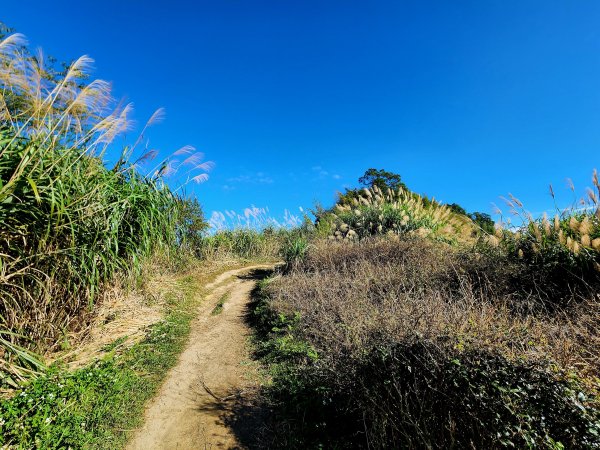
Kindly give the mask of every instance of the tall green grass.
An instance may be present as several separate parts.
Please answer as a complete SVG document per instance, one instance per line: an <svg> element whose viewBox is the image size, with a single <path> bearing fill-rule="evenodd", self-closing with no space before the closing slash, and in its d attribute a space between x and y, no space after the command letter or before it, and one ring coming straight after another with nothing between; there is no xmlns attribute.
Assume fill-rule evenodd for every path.
<svg viewBox="0 0 600 450"><path fill-rule="evenodd" d="M202 259L239 258L245 259L258 258L271 259L282 258L288 262L291 247L307 240L315 237L315 227L310 217L301 208L302 217L296 216L286 210L283 218L277 219L269 214L268 208L258 208L253 206L244 210L243 214L239 214L234 211L214 212L208 222L210 229L194 242L196 256Z"/></svg>
<svg viewBox="0 0 600 450"><path fill-rule="evenodd" d="M287 261L294 258L293 251L302 253L306 251L295 247L304 245L306 247L312 232L305 227L301 227L290 229L281 227L281 228L268 227L264 229L237 228L229 230L220 230L213 234L206 235L197 242L195 249L197 256L202 259L212 259L235 258L250 259L254 258L273 259L282 258Z"/></svg>
<svg viewBox="0 0 600 450"><path fill-rule="evenodd" d="M41 54L34 56L28 53L22 35L11 35L0 43L0 335L0 353L4 382L13 385L42 367L24 347L40 352L50 348L63 333L79 325L85 312L89 311L104 286L118 276L125 278L139 270L144 259L155 252L177 244L182 200L164 184L163 178L175 169L175 160L165 160L147 175L140 174L139 166L155 157L155 151L138 150L142 143L144 130L134 145L125 148L115 166L109 169L102 161L115 138L131 128L131 106L114 106L108 83L98 80L88 82L87 73L91 60L84 55L62 73L48 70ZM192 154L185 159L204 170L208 167L198 164L198 157ZM161 115L160 110L150 119L147 126L159 120ZM189 148L183 148L180 154L192 153ZM195 180L200 181L207 175L201 174Z"/></svg>

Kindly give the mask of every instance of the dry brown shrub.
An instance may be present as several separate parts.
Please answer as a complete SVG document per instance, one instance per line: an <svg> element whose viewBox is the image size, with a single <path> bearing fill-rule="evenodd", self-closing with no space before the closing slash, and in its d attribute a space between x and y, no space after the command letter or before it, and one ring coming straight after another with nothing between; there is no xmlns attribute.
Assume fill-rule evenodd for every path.
<svg viewBox="0 0 600 450"><path fill-rule="evenodd" d="M323 376L333 391L363 392L372 402L371 409L365 407L365 422L371 417L371 427L381 427L380 431L364 431L373 439L378 435L384 446L387 432L396 438L407 430L407 424L397 425L404 403L413 401L398 391L385 391L387 396L399 396L394 407L382 406L387 400L375 386L385 376L377 371L368 378L364 371L373 367L369 362L377 352L388 352L405 359L404 364L416 381L411 396L421 399L414 403L423 407L422 415L431 415L436 401L430 394L441 388L437 395L444 396L446 362L462 356L471 361L483 361L483 365L503 361L526 374L537 368L552 369L559 378L571 372L584 380L590 392L597 392L600 369L600 310L598 298L591 297L560 310L547 310L534 291L523 291L509 265L494 256L465 252L450 246L415 238L411 240L394 241L383 239L365 240L359 243L329 241L317 244L301 263L295 265L283 276L276 278L268 287L269 303L275 312L291 317L299 313L300 323L291 331L298 340L309 343L319 355L315 371ZM414 433L425 433L420 437L403 436L413 445L433 445L439 437L432 437L422 426L429 420L415 418ZM424 381L412 374L411 367L432 368L431 377ZM457 424L449 417L447 423L430 422L428 426L449 430ZM431 385L436 376L440 386ZM412 405L408 417L416 411Z"/></svg>
<svg viewBox="0 0 600 450"><path fill-rule="evenodd" d="M376 335L397 340L416 334L434 340L451 341L460 347L469 346L497 351L508 357L542 360L552 359L565 368L578 368L588 373L599 374L600 348L597 344L600 334L594 320L600 318L597 299L592 298L571 309L550 315L514 312L517 294L509 291L509 284L500 270L485 279L480 258L460 252L449 246L442 246L419 239L396 242L380 239L357 244L325 242L316 247L302 263L271 286L275 309L288 312L299 311L307 329L311 330L311 342L317 347L329 348L328 353L343 353L363 350L363 343L369 341Z"/></svg>

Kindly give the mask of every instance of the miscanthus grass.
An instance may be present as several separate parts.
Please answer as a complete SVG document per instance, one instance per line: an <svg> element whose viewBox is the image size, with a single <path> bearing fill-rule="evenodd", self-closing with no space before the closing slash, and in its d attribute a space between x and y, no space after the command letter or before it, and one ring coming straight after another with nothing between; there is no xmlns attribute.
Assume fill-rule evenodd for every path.
<svg viewBox="0 0 600 450"><path fill-rule="evenodd" d="M143 260L155 252L177 244L178 213L182 198L166 186L164 178L178 173L180 185L190 181L205 181L210 165L190 147L184 147L156 165L141 172L157 156L157 151L148 147L144 139L147 128L163 119L163 111L159 110L152 116L132 145L125 147L113 167L107 167L104 162L107 151L115 146L115 139L133 128L131 104L118 104L111 95L110 84L101 80L90 80L88 75L92 60L84 55L61 71L48 64L41 51L31 54L22 35L14 34L0 41L0 384L16 385L19 381L43 369L43 364L31 351L41 352L51 347L63 333L78 326L92 307L103 287L118 274L124 278L138 271Z"/></svg>
<svg viewBox="0 0 600 450"><path fill-rule="evenodd" d="M401 188L394 190L383 190L374 186L359 192L355 198L342 198L331 211L319 218L319 227L329 234L330 239L343 240L353 240L366 237L385 234L394 236L410 234L450 243L471 242L476 232L476 227L468 217L452 212L449 207L436 202L428 201L416 194Z"/></svg>
<svg viewBox="0 0 600 450"><path fill-rule="evenodd" d="M592 176L593 189L588 188L585 196L566 209L556 208L556 212L553 216L545 213L540 217L535 217L527 211L519 199L511 194L505 201L513 215L523 224L517 228L502 223L498 225L494 234L485 238L488 244L499 249L528 266L534 267L538 272L542 271L553 275L554 278L572 278L592 287L600 283L600 203L598 198L600 194L600 183L595 169ZM554 189L550 185L550 195L555 198ZM570 182L570 188L574 191L574 186Z"/></svg>

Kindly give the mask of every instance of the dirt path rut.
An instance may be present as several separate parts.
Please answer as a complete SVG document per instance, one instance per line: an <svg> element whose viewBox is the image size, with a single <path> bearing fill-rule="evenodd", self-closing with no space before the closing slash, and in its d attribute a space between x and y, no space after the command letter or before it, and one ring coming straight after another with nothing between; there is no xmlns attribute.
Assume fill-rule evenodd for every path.
<svg viewBox="0 0 600 450"><path fill-rule="evenodd" d="M233 417L233 403L256 383L256 372L249 360L247 344L248 328L244 321L244 316L251 292L257 280L244 275L263 269L272 269L272 265L260 265L225 272L205 287L210 293L201 304L198 317L193 323L188 345L181 355L177 366L172 369L158 394L147 408L143 427L136 432L127 448L131 450L168 449L220 449L243 448L230 425L240 421ZM222 310L217 314L213 313L215 305L224 299ZM252 427L253 423L247 423L246 427Z"/></svg>

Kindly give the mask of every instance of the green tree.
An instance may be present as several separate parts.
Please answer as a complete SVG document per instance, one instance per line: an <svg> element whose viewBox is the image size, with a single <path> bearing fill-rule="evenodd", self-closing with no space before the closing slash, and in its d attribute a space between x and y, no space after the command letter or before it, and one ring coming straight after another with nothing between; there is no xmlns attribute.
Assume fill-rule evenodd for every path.
<svg viewBox="0 0 600 450"><path fill-rule="evenodd" d="M452 204L447 205L450 209L452 212L463 215L468 216L468 214L466 210L460 205L456 203L452 203Z"/></svg>
<svg viewBox="0 0 600 450"><path fill-rule="evenodd" d="M196 198L181 198L177 200L177 209L178 217L176 229L178 242L182 245L186 245L194 249L198 247L203 234L209 226L204 217L204 213L200 204Z"/></svg>
<svg viewBox="0 0 600 450"><path fill-rule="evenodd" d="M483 231L489 234L494 234L495 223L489 214L478 212L474 212L468 215Z"/></svg>
<svg viewBox="0 0 600 450"><path fill-rule="evenodd" d="M369 168L358 180L361 185L368 188L375 186L383 190L389 189L394 190L400 188L408 190L407 186L403 183L399 174L380 169Z"/></svg>
<svg viewBox="0 0 600 450"><path fill-rule="evenodd" d="M454 213L464 215L468 217L478 226L485 232L489 234L493 234L494 232L495 223L489 214L484 213L476 211L471 213L469 213L460 205L456 203L451 204L447 205Z"/></svg>
<svg viewBox="0 0 600 450"><path fill-rule="evenodd" d="M401 181L401 175L381 169L369 168L358 180L359 184L366 188L370 188L376 186L383 191L388 189L395 190L401 188L409 191L406 185ZM338 193L339 197L336 203L343 204L350 203L353 199L358 198L360 189L356 188L347 189L344 193Z"/></svg>

